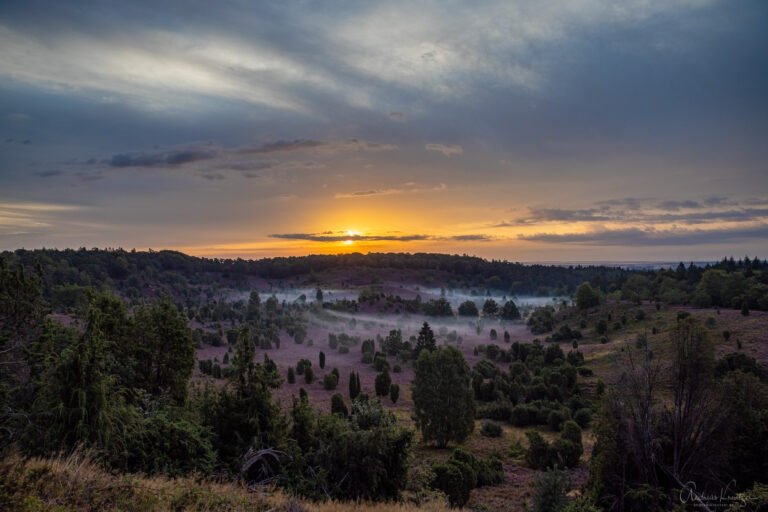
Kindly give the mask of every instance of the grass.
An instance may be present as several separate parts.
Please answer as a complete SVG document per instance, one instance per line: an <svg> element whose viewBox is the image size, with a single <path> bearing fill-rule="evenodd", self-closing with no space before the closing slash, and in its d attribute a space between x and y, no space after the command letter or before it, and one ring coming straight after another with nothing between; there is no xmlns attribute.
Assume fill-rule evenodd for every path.
<svg viewBox="0 0 768 512"><path fill-rule="evenodd" d="M197 511L202 512L236 512L240 511L267 512L414 512L421 509L430 512L448 512L448 506L440 500L417 504L405 503L369 503L329 501L320 503L306 502L271 488L250 489L244 485L232 482L218 482L197 478L184 478L174 479L125 474L115 475L105 471L92 461L87 454L80 453L54 458L24 458L11 452L0 461L0 510L10 510L22 512L78 512L82 511L167 512Z"/></svg>

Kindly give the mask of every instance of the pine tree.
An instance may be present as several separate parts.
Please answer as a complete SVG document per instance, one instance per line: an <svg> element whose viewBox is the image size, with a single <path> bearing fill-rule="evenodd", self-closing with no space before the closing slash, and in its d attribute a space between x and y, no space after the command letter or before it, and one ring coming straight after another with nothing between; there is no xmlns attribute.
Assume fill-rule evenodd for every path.
<svg viewBox="0 0 768 512"><path fill-rule="evenodd" d="M415 408L414 415L425 442L435 441L439 447L445 447L449 441L464 441L473 430L475 406L470 370L461 352L448 345L432 352L422 350L415 365L415 376L412 387L412 394Z"/></svg>
<svg viewBox="0 0 768 512"><path fill-rule="evenodd" d="M427 322L424 322L417 338L415 349L415 357L418 357L422 350L427 349L430 353L436 349L436 342L434 333Z"/></svg>
<svg viewBox="0 0 768 512"><path fill-rule="evenodd" d="M389 394L390 390L391 382L391 378L389 374L388 370L384 369L384 371L378 374L375 380L375 391L377 396L385 396Z"/></svg>
<svg viewBox="0 0 768 512"><path fill-rule="evenodd" d="M350 372L349 381L349 395L351 400L357 398L360 393L359 380L357 380L355 372Z"/></svg>

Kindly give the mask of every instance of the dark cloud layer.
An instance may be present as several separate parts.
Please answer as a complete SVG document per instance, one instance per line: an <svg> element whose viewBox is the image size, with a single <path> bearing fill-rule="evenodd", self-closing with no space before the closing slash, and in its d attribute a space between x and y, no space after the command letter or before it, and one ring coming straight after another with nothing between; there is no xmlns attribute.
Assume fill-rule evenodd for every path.
<svg viewBox="0 0 768 512"><path fill-rule="evenodd" d="M342 242L346 241L361 242L405 242L428 241L460 241L469 242L473 241L478 242L491 241L492 237L482 234L473 234L449 236L448 237L423 234L410 234L402 235L384 234L376 235L348 234L341 232L326 231L321 233L301 233L271 234L270 237L279 239L298 240L313 242Z"/></svg>
<svg viewBox="0 0 768 512"><path fill-rule="evenodd" d="M167 166L177 166L189 163L213 159L218 155L218 151L212 150L177 150L154 153L126 153L113 155L107 162L111 167L144 167Z"/></svg>
<svg viewBox="0 0 768 512"><path fill-rule="evenodd" d="M539 242L554 244L573 244L617 246L665 246L719 244L737 242L748 240L760 240L768 237L768 225L761 225L756 227L729 229L688 230L662 230L634 228L610 230L602 230L584 233L567 233L563 234L541 233L530 235L518 235L518 239L526 241Z"/></svg>

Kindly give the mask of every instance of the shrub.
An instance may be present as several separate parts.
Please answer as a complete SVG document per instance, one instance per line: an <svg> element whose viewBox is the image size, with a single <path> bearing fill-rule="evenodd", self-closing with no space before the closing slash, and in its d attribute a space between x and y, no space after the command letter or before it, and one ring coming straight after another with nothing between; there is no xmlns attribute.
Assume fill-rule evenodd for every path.
<svg viewBox="0 0 768 512"><path fill-rule="evenodd" d="M289 384L294 384L296 380L295 375L294 368L289 366L287 376L287 380Z"/></svg>
<svg viewBox="0 0 768 512"><path fill-rule="evenodd" d="M393 367L393 373L401 373L402 369L400 365L399 364L395 364Z"/></svg>
<svg viewBox="0 0 768 512"><path fill-rule="evenodd" d="M434 477L431 483L431 487L442 491L447 495L449 502L452 507L463 507L469 499L471 490L474 487L474 483L466 470L465 465L449 460L448 462L433 464L432 469Z"/></svg>
<svg viewBox="0 0 768 512"><path fill-rule="evenodd" d="M373 354L370 352L364 352L362 358L362 363L365 364L372 364L373 362Z"/></svg>
<svg viewBox="0 0 768 512"><path fill-rule="evenodd" d="M547 419L547 424L552 430L556 431L560 431L566 418L562 411L558 410L553 410L548 413Z"/></svg>
<svg viewBox="0 0 768 512"><path fill-rule="evenodd" d="M311 367L306 367L304 370L305 383L310 384L312 383L314 379L314 375L313 371Z"/></svg>
<svg viewBox="0 0 768 512"><path fill-rule="evenodd" d="M537 407L527 404L519 404L512 409L511 412L510 420L513 425L520 427L528 426L537 423L536 418L538 411Z"/></svg>
<svg viewBox="0 0 768 512"><path fill-rule="evenodd" d="M325 353L322 351L320 351L319 356L319 366L322 370L323 369L325 368L326 358Z"/></svg>
<svg viewBox="0 0 768 512"><path fill-rule="evenodd" d="M377 354L374 358L374 369L378 372L384 371L385 369L389 370L389 364L386 358L383 354Z"/></svg>
<svg viewBox="0 0 768 512"><path fill-rule="evenodd" d="M561 471L554 469L545 472L537 477L534 483L533 500L533 512L562 512L565 508L567 504L566 491L567 493L568 483L566 475Z"/></svg>
<svg viewBox="0 0 768 512"><path fill-rule="evenodd" d="M480 432L482 436L489 437L501 437L503 433L502 427L497 423L490 421L483 421Z"/></svg>
<svg viewBox="0 0 768 512"><path fill-rule="evenodd" d="M490 403L483 404L478 407L476 413L476 418L486 418L501 421L510 421L512 406L507 402L498 401Z"/></svg>
<svg viewBox="0 0 768 512"><path fill-rule="evenodd" d="M340 346L339 349L339 353L341 354L345 354L349 353L349 347L345 346Z"/></svg>
<svg viewBox="0 0 768 512"><path fill-rule="evenodd" d="M525 460L529 467L536 469L544 469L550 467L554 464L554 452L549 444L537 431L526 432L529 446L525 454Z"/></svg>
<svg viewBox="0 0 768 512"><path fill-rule="evenodd" d="M393 383L390 386L389 396L393 404L396 403L399 398L400 389L398 384Z"/></svg>
<svg viewBox="0 0 768 512"><path fill-rule="evenodd" d="M336 389L338 382L338 376L333 373L329 373L324 376L323 381L324 388L327 390L332 390ZM305 375L306 378L306 372Z"/></svg>
<svg viewBox="0 0 768 512"><path fill-rule="evenodd" d="M331 401L331 410L332 414L336 414L346 418L348 415L348 410L342 395L337 393L332 396Z"/></svg>
<svg viewBox="0 0 768 512"><path fill-rule="evenodd" d="M574 415L574 421L582 428L588 428L591 422L592 416L590 409L583 408L576 411Z"/></svg>
<svg viewBox="0 0 768 512"><path fill-rule="evenodd" d="M376 376L375 383L375 391L377 396L385 396L389 394L390 390L391 382L391 378L386 368L384 371Z"/></svg>
<svg viewBox="0 0 768 512"><path fill-rule="evenodd" d="M604 335L607 331L608 328L607 323L604 319L600 319L597 324L596 327L596 331L598 335Z"/></svg>

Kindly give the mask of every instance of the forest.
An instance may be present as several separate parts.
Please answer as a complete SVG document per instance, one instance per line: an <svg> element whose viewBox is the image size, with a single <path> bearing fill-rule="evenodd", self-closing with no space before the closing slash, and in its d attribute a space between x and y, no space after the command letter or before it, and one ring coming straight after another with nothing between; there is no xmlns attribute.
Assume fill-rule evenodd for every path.
<svg viewBox="0 0 768 512"><path fill-rule="evenodd" d="M541 266L432 254L360 254L247 261L194 258L179 253L84 249L20 251L0 255L0 508L11 510L154 510L260 509L303 510L324 504L383 503L393 507L555 511L764 510L768 503L768 377L765 333L768 327L768 263L755 258L641 271L601 266ZM132 475L145 480L63 490L52 484L76 459L107 481ZM137 489L159 485L171 485L170 495L141 496ZM527 295L544 297L544 303L525 303ZM212 485L230 485L238 491L216 491Z"/></svg>

